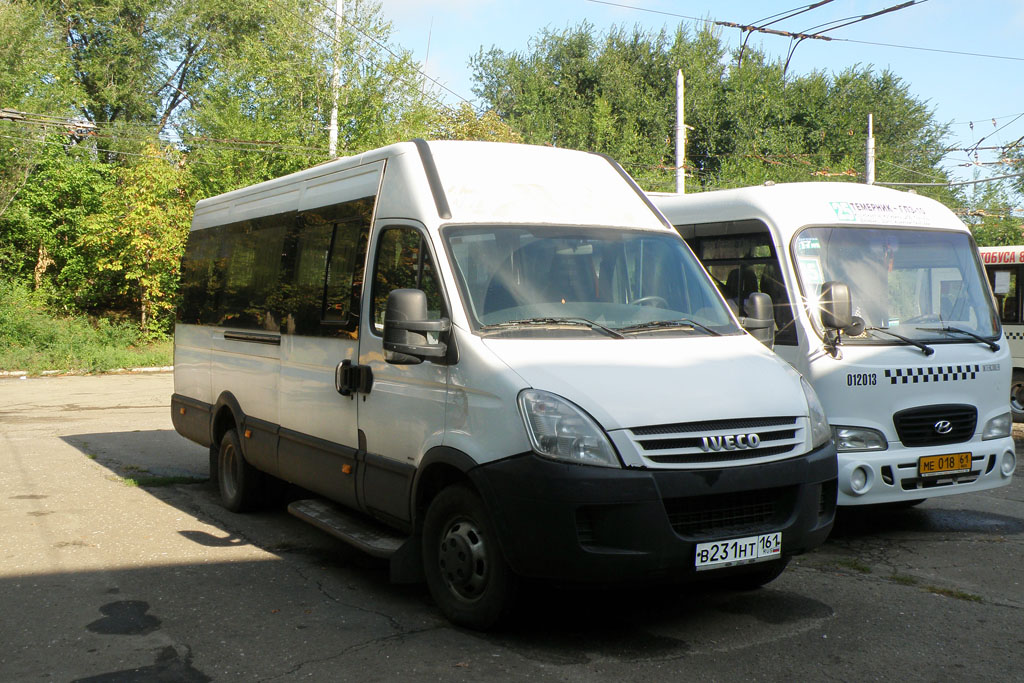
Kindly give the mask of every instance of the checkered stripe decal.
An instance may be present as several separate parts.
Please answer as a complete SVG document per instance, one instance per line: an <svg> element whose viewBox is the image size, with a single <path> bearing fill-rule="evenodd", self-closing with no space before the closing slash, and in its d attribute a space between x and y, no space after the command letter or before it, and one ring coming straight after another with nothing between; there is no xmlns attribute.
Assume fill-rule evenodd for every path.
<svg viewBox="0 0 1024 683"><path fill-rule="evenodd" d="M980 365L974 365L938 366L910 368L885 369L885 376L890 379L890 384L900 384L919 383L940 382L976 379L977 374L980 370Z"/></svg>
<svg viewBox="0 0 1024 683"><path fill-rule="evenodd" d="M1004 329L1005 336L1009 340L1024 340L1024 332L1019 332L1013 331L1015 332L1008 331Z"/></svg>

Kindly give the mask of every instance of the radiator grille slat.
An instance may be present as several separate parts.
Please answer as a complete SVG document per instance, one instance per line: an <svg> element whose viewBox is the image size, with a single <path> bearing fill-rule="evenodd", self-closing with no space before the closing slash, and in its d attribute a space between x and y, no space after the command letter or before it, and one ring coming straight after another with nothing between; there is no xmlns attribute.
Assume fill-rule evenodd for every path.
<svg viewBox="0 0 1024 683"><path fill-rule="evenodd" d="M974 406L962 404L944 404L927 406L899 411L893 415L893 423L901 442L908 447L930 446L965 442L973 437L977 424L977 411ZM942 422L948 423L949 431L943 434L939 427Z"/></svg>
<svg viewBox="0 0 1024 683"><path fill-rule="evenodd" d="M772 417L739 418L641 426L625 430L647 466L658 467L686 465L705 467L716 464L741 463L766 459L780 459L799 452L804 445L804 428L798 417L778 416Z"/></svg>

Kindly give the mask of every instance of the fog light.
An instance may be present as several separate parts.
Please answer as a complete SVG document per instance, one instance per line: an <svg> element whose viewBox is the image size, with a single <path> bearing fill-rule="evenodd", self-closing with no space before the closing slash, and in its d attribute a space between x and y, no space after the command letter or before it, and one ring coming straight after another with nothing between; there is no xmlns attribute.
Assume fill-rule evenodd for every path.
<svg viewBox="0 0 1024 683"><path fill-rule="evenodd" d="M841 487L845 494L859 496L865 494L872 487L875 477L874 471L867 463L850 463L842 468L842 472L840 477Z"/></svg>
<svg viewBox="0 0 1024 683"><path fill-rule="evenodd" d="M1000 470L1002 475L1008 477L1014 473L1016 464L1016 458L1014 452L1006 451L1003 455L1000 465Z"/></svg>

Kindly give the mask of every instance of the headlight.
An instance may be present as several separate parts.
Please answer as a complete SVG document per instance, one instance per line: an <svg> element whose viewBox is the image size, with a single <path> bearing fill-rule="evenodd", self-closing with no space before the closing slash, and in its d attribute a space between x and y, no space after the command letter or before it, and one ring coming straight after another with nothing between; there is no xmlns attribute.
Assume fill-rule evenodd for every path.
<svg viewBox="0 0 1024 683"><path fill-rule="evenodd" d="M621 467L618 457L608 438L594 420L581 409L568 401L552 393L531 389L520 392L518 400L520 409L534 452L543 457L570 463L616 468Z"/></svg>
<svg viewBox="0 0 1024 683"><path fill-rule="evenodd" d="M825 444L832 436L831 430L828 424L825 412L814 390L808 382L801 376L800 381L808 406L811 428L812 448L817 448Z"/></svg>
<svg viewBox="0 0 1024 683"><path fill-rule="evenodd" d="M982 440L988 440L1007 437L1011 435L1012 423L1012 417L1010 411L1001 415L991 419L985 424L982 435Z"/></svg>
<svg viewBox="0 0 1024 683"><path fill-rule="evenodd" d="M843 452L887 450L887 441L882 433L874 429L858 427L834 426L832 430L838 452Z"/></svg>

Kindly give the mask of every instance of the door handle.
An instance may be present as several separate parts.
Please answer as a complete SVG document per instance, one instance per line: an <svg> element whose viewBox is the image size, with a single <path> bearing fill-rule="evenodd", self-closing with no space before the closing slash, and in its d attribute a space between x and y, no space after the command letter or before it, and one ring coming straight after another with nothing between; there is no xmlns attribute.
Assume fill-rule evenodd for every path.
<svg viewBox="0 0 1024 683"><path fill-rule="evenodd" d="M335 375L335 385L337 392L343 396L350 396L354 393L369 393L373 383L373 375L370 366L354 364L347 359L340 362L336 368Z"/></svg>

